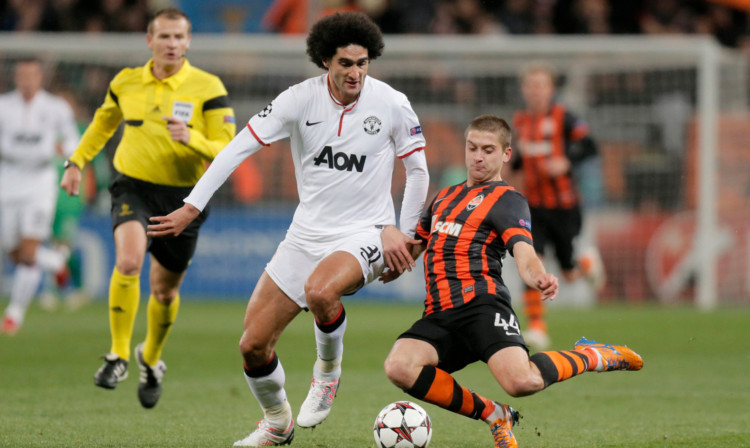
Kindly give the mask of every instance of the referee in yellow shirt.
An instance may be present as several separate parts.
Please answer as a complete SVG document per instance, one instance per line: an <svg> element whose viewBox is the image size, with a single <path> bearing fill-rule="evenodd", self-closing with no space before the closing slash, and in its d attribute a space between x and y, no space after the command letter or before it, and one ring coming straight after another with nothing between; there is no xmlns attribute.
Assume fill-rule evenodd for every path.
<svg viewBox="0 0 750 448"><path fill-rule="evenodd" d="M79 146L67 162L60 186L70 195L78 195L82 168L93 159L124 119L124 134L114 156L114 166L118 173L110 186L112 201L111 209L116 256L109 289L109 317L112 341L110 352L104 357L106 361L94 376L94 384L110 390L127 377L133 327L139 303L140 276L146 252L151 253L150 291L146 340L135 347L134 356L141 372L138 390L139 401L146 409L155 406L161 394L161 385L166 366L161 359L161 352L179 307L179 289L196 246L199 229L206 217L205 212L177 238L149 240L145 232L149 217L167 214L180 206L204 171L205 167L234 136L236 130L233 110L228 105L226 89L218 77L191 66L185 57L191 38L191 23L183 12L172 7L157 12L148 25L146 41L154 57L141 67L123 69L111 82L106 98L82 138Z"/></svg>

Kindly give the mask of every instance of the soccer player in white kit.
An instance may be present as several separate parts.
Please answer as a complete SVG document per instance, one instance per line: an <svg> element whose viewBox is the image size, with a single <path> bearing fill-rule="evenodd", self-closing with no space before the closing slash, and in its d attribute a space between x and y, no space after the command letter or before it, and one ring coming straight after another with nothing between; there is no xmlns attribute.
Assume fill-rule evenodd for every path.
<svg viewBox="0 0 750 448"><path fill-rule="evenodd" d="M56 273L65 268L68 253L44 247L41 243L50 237L58 190L57 181L58 172L53 163L59 144L65 157L69 156L78 144L79 136L71 107L65 100L42 89L43 77L41 64L37 59L26 58L18 61L15 68L15 90L0 96L0 243L3 251L8 253L15 266L10 302L5 311L1 332L7 334L15 334L23 323L26 311L38 288L44 271Z"/></svg>
<svg viewBox="0 0 750 448"><path fill-rule="evenodd" d="M413 238L419 215L424 205L429 182L421 126L406 96L380 81L366 76L370 62L382 53L383 44L380 29L362 13L339 13L317 21L307 39L307 52L314 63L328 72L288 88L249 121L248 125L223 149L186 199L183 207L165 217L153 217L149 236L177 235L202 210L212 195L242 161L262 147L283 138L290 137L300 202L288 231L255 287L247 308L240 347L244 360L246 381L266 414L253 432L234 446L272 446L290 444L294 436L294 424L284 388L285 375L274 347L283 330L302 309L308 308L314 315L318 357L314 367L311 387L297 417L298 426L314 427L328 416L339 384L346 317L340 296L353 293L379 276L386 267L402 272L415 264L406 245L418 243ZM400 230L395 227L395 214L390 191L393 165L397 157L405 164L407 177L400 217Z"/></svg>

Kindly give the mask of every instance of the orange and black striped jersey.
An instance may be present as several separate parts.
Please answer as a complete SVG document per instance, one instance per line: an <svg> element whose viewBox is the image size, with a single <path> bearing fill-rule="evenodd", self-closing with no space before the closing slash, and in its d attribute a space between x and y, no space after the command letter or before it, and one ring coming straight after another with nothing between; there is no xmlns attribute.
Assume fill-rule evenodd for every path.
<svg viewBox="0 0 750 448"><path fill-rule="evenodd" d="M446 188L439 192L431 204L423 213L417 228L417 237L425 243L424 262L426 286L425 315L461 306L481 294L498 294L505 286L501 277L502 261L507 251L512 252L513 245L520 241L532 244L530 214L526 198L503 181L493 181L469 187L464 183Z"/></svg>
<svg viewBox="0 0 750 448"><path fill-rule="evenodd" d="M573 115L561 104L553 104L546 114L537 115L524 111L517 112L513 120L515 157L511 165L514 170L522 169L525 181L524 193L531 207L550 209L570 209L578 206L580 201L578 190L571 170L560 176L552 177L546 173L545 164L549 159L557 157L567 157L572 165L597 153L596 146L590 137L587 124Z"/></svg>

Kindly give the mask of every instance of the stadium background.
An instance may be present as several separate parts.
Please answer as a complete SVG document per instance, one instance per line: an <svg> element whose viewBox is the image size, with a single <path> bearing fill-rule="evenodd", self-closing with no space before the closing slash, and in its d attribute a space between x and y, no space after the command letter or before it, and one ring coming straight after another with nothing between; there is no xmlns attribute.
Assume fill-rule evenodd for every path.
<svg viewBox="0 0 750 448"><path fill-rule="evenodd" d="M599 301L698 303L703 307L750 302L750 157L744 147L750 136L747 124L750 45L747 6L741 1L619 1L613 0L371 1L145 1L141 0L79 1L38 0L0 3L0 92L11 89L13 59L33 53L45 62L49 90L67 96L83 129L106 94L108 82L123 66L142 65L149 56L142 32L151 10L170 5L182 7L194 21L193 43L188 56L193 64L218 74L227 86L240 126L287 86L319 73L304 55L304 33L311 20L339 9L361 9L373 16L387 34L385 56L373 63L370 73L407 94L422 123L427 141L432 190L463 180L462 129L473 116L489 112L510 118L520 102L518 73L531 60L547 60L559 67L559 98L589 122L602 156L579 171L588 214L584 241L598 245L607 268L608 286L594 299L582 284L565 286L559 304L589 304ZM279 142L251 157L216 195L182 294L187 299L244 299L288 227L297 200L288 142ZM75 245L83 260L85 288L95 297L104 298L113 255L107 198L107 160L117 143L114 138L103 153L95 177L90 169L85 211ZM422 301L421 275L410 275L389 286L371 285L359 297ZM402 167L396 166L393 193L398 206L404 181ZM10 284L7 259L1 286L5 298ZM514 274L505 275L512 288L519 286Z"/></svg>

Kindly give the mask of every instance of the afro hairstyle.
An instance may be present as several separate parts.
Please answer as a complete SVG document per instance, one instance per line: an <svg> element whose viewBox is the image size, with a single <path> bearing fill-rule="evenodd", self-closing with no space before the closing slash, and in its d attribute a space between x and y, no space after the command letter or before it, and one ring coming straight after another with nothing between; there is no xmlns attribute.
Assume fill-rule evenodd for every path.
<svg viewBox="0 0 750 448"><path fill-rule="evenodd" d="M338 48L345 47L351 44L359 45L367 49L369 59L373 60L382 54L384 46L382 33L378 26L365 14L360 12L340 12L320 19L312 28L307 38L307 53L313 63L325 70L324 60L330 60L336 53Z"/></svg>

